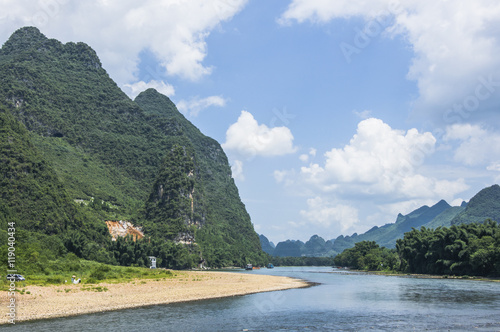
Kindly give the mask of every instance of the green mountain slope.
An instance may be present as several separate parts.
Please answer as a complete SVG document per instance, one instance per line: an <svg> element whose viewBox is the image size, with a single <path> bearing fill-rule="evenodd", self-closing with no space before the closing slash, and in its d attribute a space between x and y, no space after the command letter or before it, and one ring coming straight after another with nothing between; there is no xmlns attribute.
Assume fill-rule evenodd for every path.
<svg viewBox="0 0 500 332"><path fill-rule="evenodd" d="M261 252L260 239L254 230L249 216L241 200L236 186L231 176L231 170L226 156L218 142L204 135L179 112L169 98L152 89L148 89L137 96L135 102L144 110L150 124L160 131L167 129L177 134L169 136L165 148L172 151L177 149L177 158L184 167L183 174L176 178L181 182L185 182L183 193L184 214L177 217L184 220L183 225L195 227L179 229L188 238L194 236L201 247L204 259L213 264L222 265L250 262L260 259L255 256L257 252ZM149 212L146 219L153 220L155 212ZM169 186L169 181L161 181L164 187ZM153 191L153 195L157 197L158 185ZM162 221L157 219L156 224ZM184 150L181 154L180 148ZM143 224L147 227L148 223Z"/></svg>
<svg viewBox="0 0 500 332"><path fill-rule="evenodd" d="M274 256L287 257L285 256L294 257L329 257L334 256L342 251L343 249L338 252L334 250L334 244L332 240L325 241L323 238L317 235L312 235L309 240L304 243L300 241L288 240L279 242L277 246L271 250L266 252ZM263 249L266 239L269 247L269 242L265 236L261 235L261 242ZM351 245L349 241L347 247Z"/></svg>
<svg viewBox="0 0 500 332"><path fill-rule="evenodd" d="M1 261L6 267L8 229L13 229L16 246L17 269L24 272L31 263L30 269L43 270L43 259L49 258L53 259L66 254L70 249L81 255L91 248L95 249L95 253L103 249L103 244L111 239L106 226L92 214L76 205L67 193L63 185L50 165L37 150L36 146L31 143L30 135L22 124L17 121L4 107L0 107L0 244L2 256Z"/></svg>
<svg viewBox="0 0 500 332"><path fill-rule="evenodd" d="M379 227L375 227L363 234L351 236L352 242L371 241L375 241L381 246L389 248L395 248L396 240L403 237L405 233L411 231L412 228L419 228L430 222L439 215L451 207L448 203L442 200L431 207L423 206L404 216L400 213L398 216L395 223L389 224Z"/></svg>
<svg viewBox="0 0 500 332"><path fill-rule="evenodd" d="M495 221L500 221L500 186L496 184L494 185L483 189L479 192L470 200L465 209L460 213L451 221L452 225L475 223L482 223L487 219L491 219Z"/></svg>
<svg viewBox="0 0 500 332"><path fill-rule="evenodd" d="M32 156L32 160L21 160L15 165L16 154L10 153L6 146L1 156L10 168L3 170L10 182L2 190L7 192L1 197L0 206L3 210L18 209L12 212L22 220L21 228L41 234L59 234L75 227L78 231L84 225L93 225L88 232L82 230L83 237L65 242L66 249L85 257L81 248L88 241L108 250L115 257L107 256L103 260L125 264L145 264L146 254L162 256L163 266L188 266L193 258L183 259L182 265L165 262L173 257L200 255L212 266L243 264L248 260L263 259L258 236L255 232L232 178L226 155L216 141L204 135L180 114L170 100L153 90L148 90L132 101L121 91L104 70L95 52L83 43L63 43L45 37L37 28L28 27L17 30L0 49L0 103L3 107L3 117L11 126L4 125L7 137L14 137L11 132L23 127L22 139L16 140L15 149L20 149L19 155ZM150 242L133 247L126 243L110 242L105 230L104 219L131 219L144 226L146 238L152 237ZM43 174L25 186L20 177L13 174ZM19 198L9 195L19 186L30 188L15 195L27 194ZM195 236L196 244L179 248L173 242L189 242ZM26 197L35 197L46 205L29 202ZM16 200L26 200L22 205L15 205ZM23 169L22 173L11 169Z"/></svg>
<svg viewBox="0 0 500 332"><path fill-rule="evenodd" d="M13 115L33 134L33 142L51 164L73 198L89 199L94 196L108 201L122 209L138 204L146 198L161 161L164 136L149 126L141 109L126 96L109 77L92 49L83 43L70 43L64 44L52 39L48 39L35 28L22 28L15 32L0 50L0 76L2 80L0 91L0 100L5 101Z"/></svg>
<svg viewBox="0 0 500 332"><path fill-rule="evenodd" d="M283 257L300 257L302 254L303 249L305 244L299 240L298 241L292 240L287 240L278 243L273 253L274 256Z"/></svg>
<svg viewBox="0 0 500 332"><path fill-rule="evenodd" d="M267 237L261 234L259 236L262 249L265 252L272 256L274 252L275 247L273 243L269 241Z"/></svg>
<svg viewBox="0 0 500 332"><path fill-rule="evenodd" d="M464 210L465 210L465 206L453 206L448 209L443 211L442 213L437 216L430 222L426 224L425 225L426 228L435 229L439 227L450 227L452 224L452 220L460 213Z"/></svg>
<svg viewBox="0 0 500 332"><path fill-rule="evenodd" d="M414 228L419 230L422 226L431 229L435 229L439 227L450 227L451 225L475 223L482 223L487 219L500 220L500 186L494 185L482 190L472 198L468 204L463 204L458 207L452 207L443 200L442 200L432 207L424 206L416 210L405 216L399 214L395 223L385 225L381 227L375 227L364 233L359 235L355 234L351 236L340 236L334 242L334 249L338 252L354 246L354 243L365 241L375 241L380 245L390 248L394 248L397 239L403 238L404 233L410 232Z"/></svg>
<svg viewBox="0 0 500 332"><path fill-rule="evenodd" d="M0 179L1 200L4 216L9 215L17 220L17 226L29 231L37 231L49 235L61 233L69 229L80 229L85 226L83 215L79 213L76 205L68 196L62 184L51 167L43 158L31 142L30 137L24 126L14 119L12 115L2 107L0 113L0 171L2 175Z"/></svg>

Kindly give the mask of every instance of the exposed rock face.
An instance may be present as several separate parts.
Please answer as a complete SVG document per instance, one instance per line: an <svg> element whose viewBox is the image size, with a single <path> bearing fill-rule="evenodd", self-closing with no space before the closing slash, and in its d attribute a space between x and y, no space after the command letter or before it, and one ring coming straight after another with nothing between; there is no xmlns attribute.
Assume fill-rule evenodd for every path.
<svg viewBox="0 0 500 332"><path fill-rule="evenodd" d="M130 222L126 221L118 220L120 221L106 221L106 224L114 242L119 237L124 237L128 235L131 235L134 241L138 240L143 238L144 236L140 228L136 228Z"/></svg>
<svg viewBox="0 0 500 332"><path fill-rule="evenodd" d="M179 233L175 239L174 241L179 244L190 245L196 245L195 238L193 235L188 232L183 232L185 233Z"/></svg>

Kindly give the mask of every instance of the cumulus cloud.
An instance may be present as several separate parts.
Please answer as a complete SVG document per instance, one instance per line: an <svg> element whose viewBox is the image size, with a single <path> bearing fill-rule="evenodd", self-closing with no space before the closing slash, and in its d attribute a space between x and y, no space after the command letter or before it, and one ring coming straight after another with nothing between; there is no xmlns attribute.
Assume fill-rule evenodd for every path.
<svg viewBox="0 0 500 332"><path fill-rule="evenodd" d="M226 133L226 142L222 145L224 149L231 150L241 155L249 158L256 156L279 156L293 153L297 150L293 145L293 136L290 130L286 127L276 127L270 128L263 124L258 124L252 114L246 111L242 111L236 123L232 124L228 129Z"/></svg>
<svg viewBox="0 0 500 332"><path fill-rule="evenodd" d="M357 209L349 205L330 202L318 196L307 200L307 210L301 210L300 214L310 222L325 228L335 228L336 231L344 234L348 231L352 230L355 225L359 222ZM332 229L329 230L331 233Z"/></svg>
<svg viewBox="0 0 500 332"><path fill-rule="evenodd" d="M491 164L487 166L487 170L492 171L500 172L500 162L495 162L491 163Z"/></svg>
<svg viewBox="0 0 500 332"><path fill-rule="evenodd" d="M354 114L360 119L364 120L372 117L372 111L368 110L361 111L361 112L354 110L353 109L353 114Z"/></svg>
<svg viewBox="0 0 500 332"><path fill-rule="evenodd" d="M243 172L243 162L239 160L235 160L231 165L232 175L233 178L242 181L246 180L245 179Z"/></svg>
<svg viewBox="0 0 500 332"><path fill-rule="evenodd" d="M226 100L221 96L210 96L205 98L194 97L189 100L182 100L177 103L177 108L183 113L195 117L203 110L207 108L212 106L223 107L226 105Z"/></svg>
<svg viewBox="0 0 500 332"><path fill-rule="evenodd" d="M120 85L142 79L134 76L139 60L139 53L146 49L152 52L169 75L175 75L190 80L196 80L211 73L212 68L203 63L207 52L206 39L212 30L222 22L230 19L243 8L248 0L171 0L163 1L147 0L139 2L128 0L98 0L78 1L54 0L33 2L29 0L1 0L0 4L5 11L0 20L0 39L5 41L14 30L22 26L29 25L37 26L48 37L66 41L83 41L95 49L112 78Z"/></svg>
<svg viewBox="0 0 500 332"><path fill-rule="evenodd" d="M453 203L459 193L466 191L469 187L464 178L453 176L449 178L433 176L433 168L427 166L427 161L435 152L436 138L429 132L420 132L416 129L402 130L394 129L380 119L370 118L359 122L356 132L347 145L340 148L334 148L324 154L324 160L320 163L314 163L301 167L299 172L293 170L278 170L274 172L276 182L284 185L288 190L310 198L306 201L307 207L301 210L300 215L309 225L332 229L332 235L366 231L374 225L381 225L393 221L398 213L408 213L423 205L432 205L443 199ZM496 168L496 164L490 168Z"/></svg>
<svg viewBox="0 0 500 332"><path fill-rule="evenodd" d="M369 40L384 35L401 36L411 45L414 56L408 72L408 78L416 81L419 89L419 97L415 104L416 115L433 115L434 121L446 121L445 113L456 106L461 107L473 106L476 111L480 110L484 113L492 112L491 105L500 100L498 85L500 78L500 41L497 27L500 23L500 3L496 1L480 0L472 2L467 0L445 1L433 1L411 0L402 2L390 0L346 0L334 1L312 0L293 0L278 22L284 24L301 23L307 21L318 23L325 23L338 18L363 17L367 23L361 30ZM474 100L479 85L488 80L495 82L494 89L482 92L482 97L488 93L487 98ZM367 43L356 43L356 38L346 41L355 55L360 53ZM466 105L473 100L475 105ZM469 112L465 117L471 116Z"/></svg>
<svg viewBox="0 0 500 332"><path fill-rule="evenodd" d="M325 161L323 165L313 163L306 167L301 168L300 176L306 185L315 187L317 191L324 193L332 192L346 194L364 195L370 197L375 197L380 200L392 200L396 198L412 199L423 198L449 197L468 188L462 179L453 181L439 180L420 173L419 168L434 151L436 140L430 132L419 133L415 128L405 131L394 129L379 119L371 118L359 123L356 133L347 145L342 148L335 148L325 153Z"/></svg>
<svg viewBox="0 0 500 332"><path fill-rule="evenodd" d="M175 90L173 86L167 83L160 81L153 80L147 83L143 81L137 82L133 84L124 84L123 87L124 92L127 93L133 100L141 92L146 90L150 88L154 88L160 93L165 95L171 97L175 94Z"/></svg>
<svg viewBox="0 0 500 332"><path fill-rule="evenodd" d="M446 132L443 138L446 141L450 142L457 141L459 145L455 150L454 155L455 160L469 166L473 166L489 164L486 168L489 170L495 170L500 163L500 133L490 131L478 125L466 124L455 124L446 128Z"/></svg>
<svg viewBox="0 0 500 332"><path fill-rule="evenodd" d="M309 160L309 155L307 154L301 154L299 157L299 159L303 162L308 162Z"/></svg>
<svg viewBox="0 0 500 332"><path fill-rule="evenodd" d="M318 151L314 148L310 148L308 154L301 154L298 159L305 163L309 161L310 157L315 157L317 152Z"/></svg>
<svg viewBox="0 0 500 332"><path fill-rule="evenodd" d="M288 176L288 171L284 170L275 170L273 174L275 179L277 183L280 183L284 181Z"/></svg>

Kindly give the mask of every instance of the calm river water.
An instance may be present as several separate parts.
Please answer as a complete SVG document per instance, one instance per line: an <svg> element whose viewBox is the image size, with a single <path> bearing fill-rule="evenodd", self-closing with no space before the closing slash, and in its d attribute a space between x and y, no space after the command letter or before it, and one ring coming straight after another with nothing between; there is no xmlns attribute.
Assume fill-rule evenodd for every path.
<svg viewBox="0 0 500 332"><path fill-rule="evenodd" d="M263 269L246 272L240 271L234 273L246 273L284 275L319 283L320 285L308 288L255 294L230 298L169 305L163 305L27 323L18 323L14 326L0 327L0 330L19 331L192 331L420 331L500 331L500 283L468 280L436 279L423 279L404 277L383 276L344 272L325 267L282 267L273 269Z"/></svg>

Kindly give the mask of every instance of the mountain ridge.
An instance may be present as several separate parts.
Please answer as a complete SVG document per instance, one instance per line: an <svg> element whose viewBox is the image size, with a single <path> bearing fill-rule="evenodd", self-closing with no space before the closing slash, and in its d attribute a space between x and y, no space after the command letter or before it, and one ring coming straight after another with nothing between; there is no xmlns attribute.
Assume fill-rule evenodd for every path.
<svg viewBox="0 0 500 332"><path fill-rule="evenodd" d="M148 121L154 121L157 128L166 128L166 124L178 123L180 127L176 127L176 135L171 136L166 146L178 145L183 147L193 155L192 177L197 180L198 186L186 188L193 196L192 210L188 208L197 218L193 223L203 227L197 227L197 239L206 250L223 252L230 256L240 256L242 260L252 252L261 250L259 238L253 229L249 215L239 197L238 190L232 177L227 157L219 143L215 140L202 134L199 129L186 120L167 96L162 95L153 89L148 89L137 96L135 102L151 117ZM209 240L211 233L226 234L223 236L231 241L226 241L221 237L216 240ZM218 209L204 209L206 205L214 207Z"/></svg>
<svg viewBox="0 0 500 332"><path fill-rule="evenodd" d="M481 222L488 218L498 221L500 220L500 186L496 184L489 187L484 188L473 197L471 199L463 211L458 214L451 222L452 225L464 224L475 222Z"/></svg>
<svg viewBox="0 0 500 332"><path fill-rule="evenodd" d="M68 213L58 212L56 205L50 211L59 215L55 222L61 229L63 248L57 253L51 249L43 251L43 255L64 255L71 251L80 257L109 263L127 265L148 263L147 255L159 256L158 265L164 267L192 267L201 261L210 266L241 265L265 261L258 238L232 177L227 158L219 143L204 135L181 114L169 98L153 90L144 91L134 101L124 94L106 72L94 50L84 43L64 43L45 37L36 27L25 27L16 31L0 49L0 106L5 114L4 118L15 127L24 128L23 138L36 154L36 167L32 167L33 179L29 181L32 188L45 188L38 193L42 199L49 199L56 191L65 196L63 205L73 210L79 221L98 231L85 234L62 225L71 225L71 218ZM104 220L130 220L139 226L144 226L145 239L133 245L121 239L112 242ZM39 235L34 218L44 207L34 205L33 214L24 225L21 220L26 211L1 209L0 220L17 219L21 231L26 230L34 237ZM0 206L13 206L22 199L5 194L1 197ZM13 180L6 185L5 191L9 192L20 182ZM34 176L34 173L47 174L50 184ZM9 161L15 157L4 148L2 158ZM173 201L165 204L163 193ZM50 219L45 216L42 223L48 224ZM50 169L52 173L43 173L41 169ZM192 236L197 241L185 241ZM12 134L6 133L7 143ZM19 143L18 148L29 151Z"/></svg>
<svg viewBox="0 0 500 332"><path fill-rule="evenodd" d="M444 199L431 206L424 205L405 215L399 213L394 223L388 223L382 226L375 226L363 234L341 235L334 239L326 241L317 235L313 235L306 243L300 241L288 240L278 243L275 248L284 248L285 251L271 251L271 255L283 256L289 253L300 256L308 256L312 254L318 256L332 256L340 253L346 249L354 247L355 243L363 241L375 241L378 245L393 249L396 244L396 240L401 239L406 232L423 227L430 228L449 227L453 225L465 224L473 222L483 222L488 219L500 220L500 186L495 185L480 190L468 203L462 202L461 206L450 206ZM311 252L306 249L306 245L313 241L317 244L324 243Z"/></svg>

